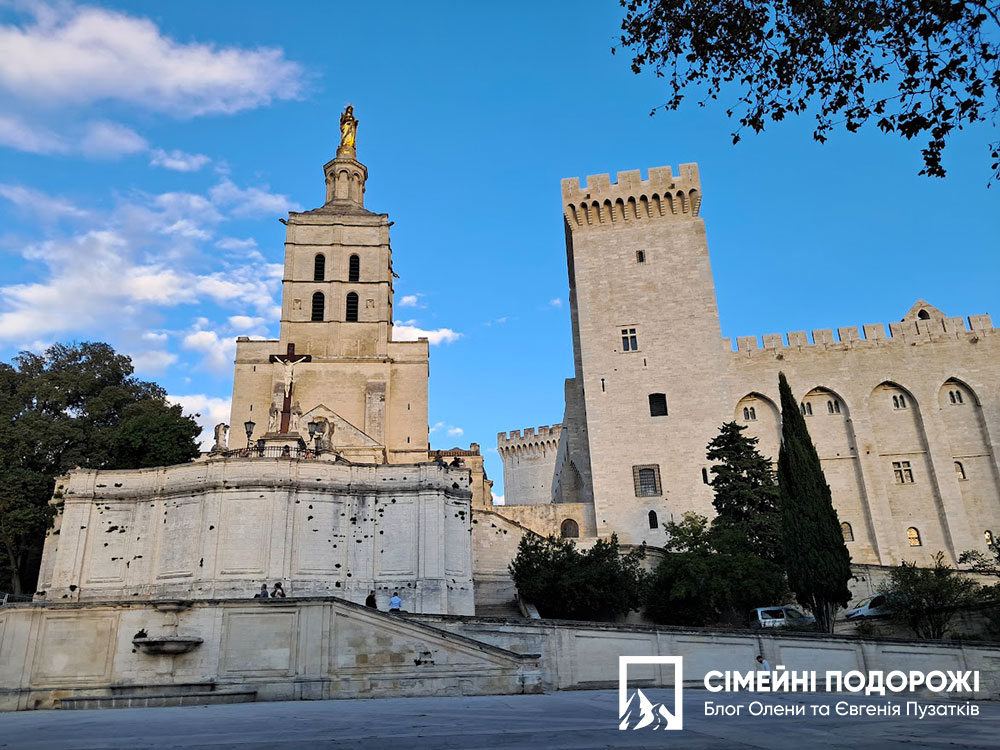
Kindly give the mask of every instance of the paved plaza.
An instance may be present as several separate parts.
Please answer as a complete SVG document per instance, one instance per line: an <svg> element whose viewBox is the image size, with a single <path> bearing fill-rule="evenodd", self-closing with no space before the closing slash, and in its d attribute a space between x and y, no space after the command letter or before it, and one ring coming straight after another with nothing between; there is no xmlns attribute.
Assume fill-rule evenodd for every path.
<svg viewBox="0 0 1000 750"><path fill-rule="evenodd" d="M545 695L391 699L264 703L174 708L25 712L0 716L0 747L21 750L96 750L152 748L212 748L240 750L300 748L379 748L395 746L411 750L422 748L567 748L811 748L839 747L868 748L1000 748L1000 703L979 702L979 717L917 717L863 718L799 716L706 718L703 702L748 703L756 698L766 705L885 703L881 700L836 695L752 696L725 696L689 689L685 694L685 729L681 732L617 730L617 691L574 691ZM667 699L666 691L648 690L652 701Z"/></svg>

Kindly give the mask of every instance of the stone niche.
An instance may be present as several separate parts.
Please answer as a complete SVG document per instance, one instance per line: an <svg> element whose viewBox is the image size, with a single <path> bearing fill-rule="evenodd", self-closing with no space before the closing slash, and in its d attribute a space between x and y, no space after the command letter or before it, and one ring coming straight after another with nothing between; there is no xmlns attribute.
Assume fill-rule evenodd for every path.
<svg viewBox="0 0 1000 750"><path fill-rule="evenodd" d="M77 470L59 480L55 501L63 504L55 525L46 539L37 599L48 601L252 598L262 585L280 581L289 596L337 596L361 603L372 588L383 606L394 591L399 591L405 611L473 615L470 471L438 464L353 465L332 461L256 458L217 458L183 465L131 471Z"/></svg>

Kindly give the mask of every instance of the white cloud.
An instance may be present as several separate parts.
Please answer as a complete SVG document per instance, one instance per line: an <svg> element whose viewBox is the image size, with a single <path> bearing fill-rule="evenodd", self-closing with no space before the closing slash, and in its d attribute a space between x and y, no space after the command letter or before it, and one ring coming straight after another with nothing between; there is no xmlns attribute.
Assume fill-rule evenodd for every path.
<svg viewBox="0 0 1000 750"><path fill-rule="evenodd" d="M143 350L129 354L135 369L138 373L150 375L161 375L173 364L178 360L177 355L161 350Z"/></svg>
<svg viewBox="0 0 1000 750"><path fill-rule="evenodd" d="M563 304L562 298L554 298L549 301L548 306L555 308L561 308Z"/></svg>
<svg viewBox="0 0 1000 750"><path fill-rule="evenodd" d="M120 124L106 121L97 121L88 124L80 140L79 149L83 155L93 158L105 158L112 159L146 150L148 145L144 138L130 128Z"/></svg>
<svg viewBox="0 0 1000 750"><path fill-rule="evenodd" d="M141 339L145 341L162 344L168 340L168 333L161 331L146 331L141 334Z"/></svg>
<svg viewBox="0 0 1000 750"><path fill-rule="evenodd" d="M303 89L303 70L298 64L286 59L282 50L273 48L246 49L191 42L183 44L164 35L151 20L95 7L59 5L57 9L42 3L30 6L35 17L20 25L0 25L0 88L13 97L45 105L86 105L109 99L176 116L194 116L212 113L232 113L269 104L272 100L299 98Z"/></svg>
<svg viewBox="0 0 1000 750"><path fill-rule="evenodd" d="M214 441L214 425L221 423L226 423L230 420L231 404L231 399L214 397L203 394L194 394L190 395L168 395L167 399L172 403L179 404L186 415L195 416L197 423L203 428L200 438L202 450L207 451L212 448ZM230 440L235 436L231 431Z"/></svg>
<svg viewBox="0 0 1000 750"><path fill-rule="evenodd" d="M301 211L302 207L284 195L271 193L265 188L252 187L246 188L240 188L228 178L224 179L210 190L211 199L215 205L230 208L230 213L234 216L253 216L263 214L285 214L291 211Z"/></svg>
<svg viewBox="0 0 1000 750"><path fill-rule="evenodd" d="M207 156L202 154L192 154L177 150L165 151L161 149L152 149L150 166L158 166L169 170L183 172L191 172L198 171L212 160Z"/></svg>
<svg viewBox="0 0 1000 750"><path fill-rule="evenodd" d="M216 242L216 246L222 249L237 251L249 251L257 248L257 242L252 238L241 239L230 237L225 237Z"/></svg>
<svg viewBox="0 0 1000 750"><path fill-rule="evenodd" d="M242 315L228 317L228 322L233 329L239 331L245 331L265 325L266 321L263 317L254 317Z"/></svg>
<svg viewBox="0 0 1000 750"><path fill-rule="evenodd" d="M421 338L427 338L431 345L437 345L441 343L453 343L464 335L448 328L441 328L433 330L422 329L414 325L415 321L395 321L392 336L393 341L415 341Z"/></svg>
<svg viewBox="0 0 1000 750"><path fill-rule="evenodd" d="M0 119L0 145L35 154L53 154L64 153L70 150L68 145L63 138L49 130L36 124L29 124L18 117L10 115L2 115Z"/></svg>
<svg viewBox="0 0 1000 750"><path fill-rule="evenodd" d="M70 218L81 219L89 216L89 212L79 208L66 199L51 196L43 192L22 185L0 184L0 197L4 198L14 204L20 210L33 213L48 219Z"/></svg>
<svg viewBox="0 0 1000 750"><path fill-rule="evenodd" d="M417 307L418 305L420 295L404 295L400 300L398 304L399 307Z"/></svg>
<svg viewBox="0 0 1000 750"><path fill-rule="evenodd" d="M496 494L491 492L492 498L492 505L505 505L505 496Z"/></svg>
<svg viewBox="0 0 1000 750"><path fill-rule="evenodd" d="M202 363L204 367L218 373L226 373L232 368L236 347L236 341L230 337L222 338L213 330L197 330L185 336L182 343L185 349L199 352L202 356Z"/></svg>
<svg viewBox="0 0 1000 750"><path fill-rule="evenodd" d="M438 432L442 432L449 436L455 437L462 436L465 431L461 428L439 421L432 425L429 429L429 434L433 434Z"/></svg>

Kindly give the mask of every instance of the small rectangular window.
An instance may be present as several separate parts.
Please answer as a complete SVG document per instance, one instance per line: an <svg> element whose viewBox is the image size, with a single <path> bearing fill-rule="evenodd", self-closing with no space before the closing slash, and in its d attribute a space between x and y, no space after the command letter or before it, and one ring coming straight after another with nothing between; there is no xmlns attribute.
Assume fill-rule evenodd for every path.
<svg viewBox="0 0 1000 750"><path fill-rule="evenodd" d="M893 461L892 465L895 478L897 484L901 484L914 483L914 478L910 462L908 461Z"/></svg>
<svg viewBox="0 0 1000 750"><path fill-rule="evenodd" d="M644 263L646 259L644 250L636 250L636 263Z"/></svg>
<svg viewBox="0 0 1000 750"><path fill-rule="evenodd" d="M636 328L621 328L622 346L622 350L626 352L631 351L637 351L638 349Z"/></svg>
<svg viewBox="0 0 1000 750"><path fill-rule="evenodd" d="M665 394L661 393L652 393L648 395L650 416L655 417L668 415L667 404Z"/></svg>
<svg viewBox="0 0 1000 750"><path fill-rule="evenodd" d="M662 495L662 490L660 480L660 473L658 465L638 465L633 467L634 488L636 497L649 497Z"/></svg>

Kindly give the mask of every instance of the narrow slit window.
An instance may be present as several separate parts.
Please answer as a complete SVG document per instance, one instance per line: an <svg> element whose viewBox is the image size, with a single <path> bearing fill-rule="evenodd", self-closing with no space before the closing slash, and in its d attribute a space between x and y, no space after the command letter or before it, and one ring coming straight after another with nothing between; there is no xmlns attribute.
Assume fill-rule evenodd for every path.
<svg viewBox="0 0 1000 750"><path fill-rule="evenodd" d="M645 263L646 258L644 250L636 250L636 263Z"/></svg>
<svg viewBox="0 0 1000 750"><path fill-rule="evenodd" d="M349 275L348 282L356 282L360 281L360 260L359 256L355 254L350 256L349 263Z"/></svg>
<svg viewBox="0 0 1000 750"><path fill-rule="evenodd" d="M314 263L314 281L325 281L325 254L320 253L315 256Z"/></svg>
<svg viewBox="0 0 1000 750"><path fill-rule="evenodd" d="M657 529L659 526L657 514L653 509L648 512L648 523L650 529Z"/></svg>
<svg viewBox="0 0 1000 750"><path fill-rule="evenodd" d="M844 542L853 542L854 540L853 530L850 523L846 522L843 522L840 524Z"/></svg>
<svg viewBox="0 0 1000 750"><path fill-rule="evenodd" d="M709 486L710 482L707 468L702 468L701 470L703 483Z"/></svg>
<svg viewBox="0 0 1000 750"><path fill-rule="evenodd" d="M961 462L955 461L954 466L957 477L959 480L963 480L967 479L966 473L963 465Z"/></svg>

